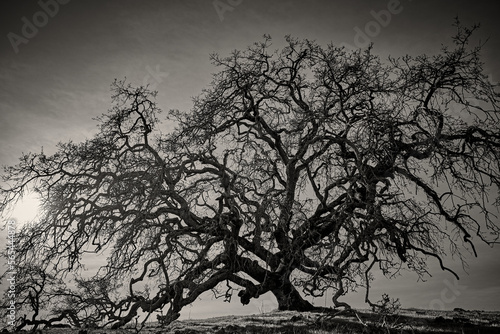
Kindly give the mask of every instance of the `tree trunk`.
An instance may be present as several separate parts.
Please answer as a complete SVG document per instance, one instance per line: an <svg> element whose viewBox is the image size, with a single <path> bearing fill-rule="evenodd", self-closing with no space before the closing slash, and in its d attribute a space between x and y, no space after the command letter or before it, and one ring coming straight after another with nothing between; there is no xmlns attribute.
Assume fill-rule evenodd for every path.
<svg viewBox="0 0 500 334"><path fill-rule="evenodd" d="M281 283L276 289L272 289L271 291L277 299L278 303L278 309L283 311L283 310L306 311L312 311L316 309L313 305L303 298L293 285L289 281L288 279L283 279Z"/></svg>

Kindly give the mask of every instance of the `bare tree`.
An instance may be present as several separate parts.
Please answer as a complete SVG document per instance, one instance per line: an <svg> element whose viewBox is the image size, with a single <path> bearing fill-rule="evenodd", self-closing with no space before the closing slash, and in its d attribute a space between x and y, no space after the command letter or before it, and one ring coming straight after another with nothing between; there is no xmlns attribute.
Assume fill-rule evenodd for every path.
<svg viewBox="0 0 500 334"><path fill-rule="evenodd" d="M168 118L178 126L170 134L161 133L155 94L144 87L134 88L120 81L113 84L115 106L100 118L100 132L93 138L82 143L62 143L55 155L25 154L18 165L5 169L4 179L10 186L1 189L3 209L29 190L37 191L43 200L43 216L37 224L25 226L19 232L18 263L34 263L41 271L59 279L74 277L76 283L40 292L41 296L58 296L54 316L72 308L69 320L76 324L89 320L119 328L139 315L166 309L165 324L177 318L183 306L193 303L204 292L210 290L229 301L236 290L243 305L269 291L275 295L281 310L315 310L303 296L322 296L327 289L334 289L334 306L350 308L340 297L357 288L364 287L368 304L372 269L378 267L389 277L403 267L426 276L429 258L438 260L442 269L458 275L446 266L443 258L450 253L460 256L465 249L475 253L474 240L495 243L500 233L491 211L499 205L500 166L499 95L483 73L479 47L468 46L473 29L458 26L452 49L444 47L437 56L402 57L383 63L369 49L350 52L330 44L326 49L311 41L288 38L286 48L271 53L271 38L225 57L212 56L213 63L220 68L209 88L196 99L190 112L169 111ZM107 259L94 275L84 279L82 269L87 258L95 256ZM28 287L38 280L22 276ZM29 324L20 317L19 325Z"/></svg>

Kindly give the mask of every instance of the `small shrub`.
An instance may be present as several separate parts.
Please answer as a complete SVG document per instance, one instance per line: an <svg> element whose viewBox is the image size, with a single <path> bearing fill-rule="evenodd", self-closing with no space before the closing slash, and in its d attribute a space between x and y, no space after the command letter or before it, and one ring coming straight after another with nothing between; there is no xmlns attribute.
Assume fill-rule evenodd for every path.
<svg viewBox="0 0 500 334"><path fill-rule="evenodd" d="M399 314L399 313L401 309L401 303L399 302L399 298L393 299L395 298L390 298L388 294L383 294L382 299L372 306L372 311L382 316L393 315Z"/></svg>

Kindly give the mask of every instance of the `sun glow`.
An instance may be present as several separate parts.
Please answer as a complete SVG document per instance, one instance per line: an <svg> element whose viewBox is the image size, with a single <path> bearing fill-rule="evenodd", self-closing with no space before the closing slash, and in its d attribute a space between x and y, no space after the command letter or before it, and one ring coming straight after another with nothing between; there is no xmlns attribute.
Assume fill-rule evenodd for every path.
<svg viewBox="0 0 500 334"><path fill-rule="evenodd" d="M35 220L40 211L40 206L41 202L38 196L34 193L27 193L23 198L19 200L13 208L10 214L11 219L15 219L18 224L23 224Z"/></svg>

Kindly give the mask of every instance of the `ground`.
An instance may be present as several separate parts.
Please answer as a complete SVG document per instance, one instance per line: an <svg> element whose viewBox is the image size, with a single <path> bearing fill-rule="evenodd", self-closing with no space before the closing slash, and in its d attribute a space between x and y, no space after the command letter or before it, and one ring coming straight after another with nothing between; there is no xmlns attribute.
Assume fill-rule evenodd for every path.
<svg viewBox="0 0 500 334"><path fill-rule="evenodd" d="M149 324L140 332L146 334L202 334L206 333L223 334L288 334L369 333L462 333L484 334L489 333L500 333L500 312L476 311L469 311L461 309L456 309L452 311L434 311L413 309L401 310L398 315L384 316L365 310L360 310L355 313L333 317L329 314L306 312L279 311L247 316L229 316L198 320L191 320L175 321L169 326L164 328L155 323ZM52 328L40 330L38 334L134 334L137 330L129 328L117 330L101 329L89 329L85 330Z"/></svg>

